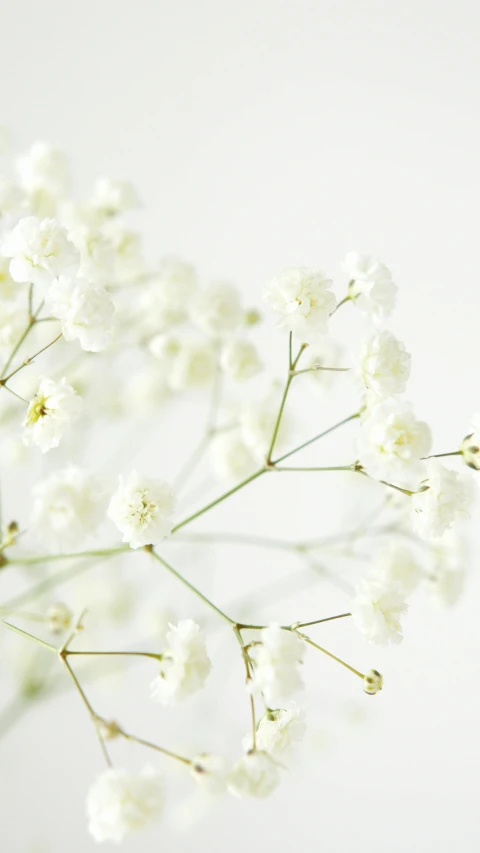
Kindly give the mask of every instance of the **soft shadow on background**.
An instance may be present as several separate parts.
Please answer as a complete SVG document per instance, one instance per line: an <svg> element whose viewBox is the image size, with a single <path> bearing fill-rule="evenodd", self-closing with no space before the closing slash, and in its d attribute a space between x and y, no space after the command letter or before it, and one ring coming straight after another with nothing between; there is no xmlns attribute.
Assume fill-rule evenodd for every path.
<svg viewBox="0 0 480 853"><path fill-rule="evenodd" d="M0 123L10 126L22 149L39 137L67 150L74 161L79 189L102 174L132 179L147 206L145 226L151 257L175 253L196 264L204 277L233 279L254 304L266 279L287 264L319 265L338 279L342 257L350 250L378 253L392 269L400 290L392 327L414 355L409 394L420 416L435 425L435 450L449 449L464 433L470 414L479 409L477 353L479 300L478 258L480 11L476 2L357 0L245 0L241 3L222 0L85 0L78 2L15 0L0 11L0 48L3 78ZM312 757L294 768L278 794L266 803L228 802L187 829L187 817L179 816L180 830L167 822L125 844L125 850L224 851L269 850L382 851L478 851L478 719L479 582L475 556L465 595L453 611L438 612L421 601L409 616L401 648L375 650L348 634L328 629L327 637L340 653L354 647L356 656L385 673L385 689L375 702L354 692L349 681L325 665L311 668ZM8 853L86 853L96 847L84 830L83 796L101 761L87 721L74 696L66 694L25 719L0 746L1 849ZM310 484L302 484L305 506L294 519L258 490L236 501L238 530L274 529L280 510L292 536L309 521L322 536L332 524L328 496ZM191 446L188 422L159 424L156 449L168 457L173 434L175 466ZM252 588L265 555L246 565L241 555L229 552L227 568L235 578L235 589ZM133 676L126 700L114 686L112 695L131 719L144 700L144 680ZM281 353L276 333L269 333L274 353ZM220 527L225 516L220 511L209 527ZM130 447L125 456L126 464L136 456ZM191 713L182 723L192 727Z"/></svg>

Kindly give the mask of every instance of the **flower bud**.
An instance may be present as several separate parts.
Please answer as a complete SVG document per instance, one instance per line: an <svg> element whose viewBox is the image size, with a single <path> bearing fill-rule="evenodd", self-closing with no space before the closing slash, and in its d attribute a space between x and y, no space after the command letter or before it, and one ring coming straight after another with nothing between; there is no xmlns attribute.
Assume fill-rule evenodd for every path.
<svg viewBox="0 0 480 853"><path fill-rule="evenodd" d="M476 433L472 433L464 438L461 444L460 449L464 460L467 465L474 470L480 470L480 437Z"/></svg>
<svg viewBox="0 0 480 853"><path fill-rule="evenodd" d="M255 308L247 309L244 315L244 326L251 326L258 325L262 321L262 317L259 311Z"/></svg>
<svg viewBox="0 0 480 853"><path fill-rule="evenodd" d="M115 738L120 734L121 730L119 726L115 720L107 720L99 719L97 722L97 728L100 735L103 740L111 740Z"/></svg>
<svg viewBox="0 0 480 853"><path fill-rule="evenodd" d="M53 634L56 635L60 634L65 631L70 627L72 620L72 613L66 605L62 603L56 603L50 607L47 613L47 623L49 631Z"/></svg>
<svg viewBox="0 0 480 853"><path fill-rule="evenodd" d="M365 674L363 679L364 691L366 693L369 695L374 695L381 691L383 686L383 677L378 671L374 670L370 670Z"/></svg>

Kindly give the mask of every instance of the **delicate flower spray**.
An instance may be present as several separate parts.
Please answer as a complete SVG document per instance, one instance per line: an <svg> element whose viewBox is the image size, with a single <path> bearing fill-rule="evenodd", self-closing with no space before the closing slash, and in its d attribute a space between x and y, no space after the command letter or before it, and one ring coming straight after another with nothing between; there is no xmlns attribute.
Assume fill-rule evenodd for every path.
<svg viewBox="0 0 480 853"><path fill-rule="evenodd" d="M36 697L55 690L60 669L89 716L106 764L87 791L87 826L95 841L119 842L148 824L167 808L169 762L177 762L200 796L268 797L276 790L308 727L309 711L296 704L303 690L308 707L308 671L315 654L318 668L338 665L364 696L378 695L385 685L369 656L360 670L323 645L324 622L339 633L352 623L359 641L358 660L369 644L398 645L408 630L408 600L422 588L440 603L453 604L462 591L465 564L462 525L472 503L471 479L480 468L480 418L476 414L450 451L434 454L431 428L404 398L412 359L404 344L382 325L394 308L397 291L390 269L374 255L349 253L344 262L345 280L338 285L323 270L289 266L264 285L263 300L284 336L285 359L276 376L267 376L268 355L261 346L261 312L243 303L241 290L233 283L204 283L190 263L170 257L151 265L144 255L140 235L129 225L130 212L141 205L134 187L126 181L102 177L83 200L72 197L69 158L43 141L19 158L11 173L0 180L0 376L2 461L12 467L26 455L33 467L43 453L48 464L31 484L32 508L17 520L9 517L8 501L2 499L3 521L0 539L0 580L18 577L24 586L11 599L1 590L0 623L22 637L31 653L18 695L34 706ZM322 612L322 597L311 596L311 615L291 611L286 625L277 619L240 621L234 607L207 596L196 556L218 542L234 547L284 548L311 567L326 546L332 562L366 541L371 557L363 573L352 559L355 582L341 614ZM334 476L375 486L384 503L341 535L295 541L295 530L279 530L276 539L245 532L201 534L193 523L265 477L288 478L291 471L315 477ZM190 394L208 415L199 425L198 444L171 484L165 476L169 452L161 445L146 471L136 462L107 476L84 462L96 423L108 438L134 413L153 423L162 407ZM240 677L237 690L246 736L227 750L211 725L209 741L186 755L168 745L168 712L184 703L197 730L196 702L218 686L219 648L211 640L214 620L223 632L222 651L228 658L228 678ZM119 664L142 662L150 670L140 702L159 702L162 723L153 741L126 729L110 707L105 718L91 705L76 665L87 662L93 670L112 655ZM101 601L115 620L146 604L155 604L162 628L149 646L95 647L95 608ZM312 393L308 407L334 396L341 383L349 387L355 401L342 418L295 442L293 392ZM104 603L106 578L87 585L87 613L78 613L69 593L78 574L95 566L99 574L117 554L129 576L110 566L110 605ZM210 477L230 481L189 513L183 510L184 489L202 465L210 465ZM302 450L315 454L324 437L338 433L352 438L346 456L326 464L302 464ZM115 741L123 739L149 752L152 763L142 771L117 766ZM359 328L360 341L350 360L338 339L337 313L352 309ZM148 602L137 602L133 591L136 565L153 577ZM158 600L156 580L160 571L182 594L178 601ZM186 575L168 555L166 542L179 543L188 556ZM191 619L184 598L190 596L210 622ZM51 655L51 667L37 665L35 642ZM33 633L21 627L27 619L40 623ZM41 578L23 571L38 564ZM232 709L221 720L228 729Z"/></svg>

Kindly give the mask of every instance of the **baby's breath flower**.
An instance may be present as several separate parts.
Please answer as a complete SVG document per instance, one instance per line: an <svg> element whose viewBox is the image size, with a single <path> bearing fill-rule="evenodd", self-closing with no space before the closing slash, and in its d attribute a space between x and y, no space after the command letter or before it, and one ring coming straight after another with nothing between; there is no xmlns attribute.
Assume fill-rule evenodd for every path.
<svg viewBox="0 0 480 853"><path fill-rule="evenodd" d="M258 466L258 462L251 450L237 430L233 429L215 436L211 443L211 451L213 467L215 474L222 479L238 481L245 478L255 471Z"/></svg>
<svg viewBox="0 0 480 853"><path fill-rule="evenodd" d="M390 315L394 307L397 288L393 281L390 270L375 256L352 252L346 256L343 266L350 280L349 289L349 295L362 312L376 319L383 319Z"/></svg>
<svg viewBox="0 0 480 853"><path fill-rule="evenodd" d="M176 626L172 624L166 638L167 645L162 655L160 674L152 683L152 697L164 705L168 705L188 697L202 688L211 668L211 663L208 656L204 636L198 625L191 620L187 619L179 622Z"/></svg>
<svg viewBox="0 0 480 853"><path fill-rule="evenodd" d="M106 177L102 177L96 182L91 203L93 207L103 215L108 216L114 216L129 210L142 206L136 190L131 182L113 179Z"/></svg>
<svg viewBox="0 0 480 853"><path fill-rule="evenodd" d="M246 797L265 798L273 792L280 782L278 767L272 758L266 752L258 751L251 751L242 757L235 765L229 777L228 788L231 794L240 798Z"/></svg>
<svg viewBox="0 0 480 853"><path fill-rule="evenodd" d="M6 257L11 259L9 268L12 278L17 282L28 282L42 286L48 286L56 276L63 274L76 273L79 267L79 256L73 244L69 241L65 229L54 219L46 219L40 220L35 217L31 216L22 218L4 240L2 247L2 254Z"/></svg>
<svg viewBox="0 0 480 853"><path fill-rule="evenodd" d="M243 311L238 288L228 283L216 283L197 295L191 307L191 319L196 326L208 335L214 338L220 338L233 332L241 323L243 319Z"/></svg>
<svg viewBox="0 0 480 853"><path fill-rule="evenodd" d="M220 362L223 370L233 380L242 382L251 378L259 373L262 369L262 365L256 347L250 341L240 339L229 341L222 350Z"/></svg>
<svg viewBox="0 0 480 853"><path fill-rule="evenodd" d="M111 340L114 309L113 301L105 289L100 285L92 283L80 278L70 278L63 275L53 281L47 293L47 305L50 314L61 320L63 337L68 341L78 339L83 350L93 352L98 352L106 349Z"/></svg>
<svg viewBox="0 0 480 853"><path fill-rule="evenodd" d="M471 420L472 432L464 438L460 446L460 449L464 460L467 465L474 470L480 470L480 413L476 413Z"/></svg>
<svg viewBox="0 0 480 853"><path fill-rule="evenodd" d="M58 446L65 430L70 424L80 416L83 402L72 387L68 384L65 377L58 382L53 379L42 377L37 392L29 404L24 424L23 437L24 443L28 446L35 443L43 453Z"/></svg>
<svg viewBox="0 0 480 853"><path fill-rule="evenodd" d="M69 159L64 152L54 148L48 143L39 141L34 143L28 154L18 160L17 167L22 187L29 197L31 209L39 215L46 216L52 215L55 211L57 202L67 194L71 183L71 175Z"/></svg>
<svg viewBox="0 0 480 853"><path fill-rule="evenodd" d="M335 308L336 298L330 289L334 283L320 270L312 270L301 267L291 267L285 269L275 278L270 281L266 286L263 298L280 317L279 326L295 333L297 337L303 341L308 341L320 334L325 334L328 329L328 320L330 315Z"/></svg>
<svg viewBox="0 0 480 853"><path fill-rule="evenodd" d="M397 644L401 642L403 638L400 621L401 616L407 613L408 608L404 599L404 592L398 584L389 584L372 577L362 581L357 590L356 596L352 602L351 607L352 621L369 642L383 645L388 643Z"/></svg>
<svg viewBox="0 0 480 853"><path fill-rule="evenodd" d="M213 379L216 364L215 351L210 341L206 340L182 339L178 351L172 362L168 380L170 387L176 391L183 391L191 388L202 387Z"/></svg>
<svg viewBox="0 0 480 853"><path fill-rule="evenodd" d="M260 645L253 646L251 654L255 662L253 677L249 683L249 688L253 692L261 692L265 700L270 707L275 707L281 700L289 697L304 686L300 668L303 659L304 645L301 639L294 632L283 630L279 625L273 624L260 632Z"/></svg>
<svg viewBox="0 0 480 853"><path fill-rule="evenodd" d="M288 709L269 710L263 715L258 724L256 732L256 746L258 750L266 752L273 756L279 756L288 753L294 741L298 742L303 740L306 731L305 712L297 705L293 703ZM253 746L253 736L249 733L242 741L243 748L247 751L251 750Z"/></svg>
<svg viewBox="0 0 480 853"><path fill-rule="evenodd" d="M448 469L436 459L429 459L426 464L427 474L426 480L421 484L418 492L412 496L412 505L414 512L414 528L422 537L438 537L451 527L457 519L468 516L469 492L466 486L457 473Z"/></svg>
<svg viewBox="0 0 480 853"><path fill-rule="evenodd" d="M138 775L122 768L111 767L99 775L88 792L86 806L89 830L96 842L111 841L119 844L129 833L142 828L158 815L162 805L163 797L158 774L148 766Z"/></svg>
<svg viewBox="0 0 480 853"><path fill-rule="evenodd" d="M87 472L76 466L70 466L54 473L36 485L33 490L34 499L31 526L36 535L53 551L68 551L81 547L86 537L93 532L102 519L103 501L101 492L97 483Z"/></svg>
<svg viewBox="0 0 480 853"><path fill-rule="evenodd" d="M368 411L362 425L361 435L358 444L358 451L360 462L372 476L382 480L391 478L394 482L403 482L406 477L418 475L418 461L429 453L431 445L431 433L427 424L415 418L411 405L395 398L379 402Z"/></svg>
<svg viewBox="0 0 480 853"><path fill-rule="evenodd" d="M129 543L131 548L135 549L147 545L153 545L157 544L169 535L173 524L172 519L175 503L174 495L170 486L163 481L141 476L134 470L127 478L120 476L118 488L111 498L108 510L108 516L122 533L123 537L122 541Z"/></svg>
<svg viewBox="0 0 480 853"><path fill-rule="evenodd" d="M71 625L73 616L72 612L64 603L56 603L48 609L46 618L49 631L55 635L65 632Z"/></svg>
<svg viewBox="0 0 480 853"><path fill-rule="evenodd" d="M339 362L341 351L341 347L329 337L320 337L314 344L308 347L305 360L302 364L302 367L310 371L304 375L313 391L321 397L330 390L335 380L340 374L334 371L318 369L324 367L337 367L341 366Z"/></svg>
<svg viewBox="0 0 480 853"><path fill-rule="evenodd" d="M222 755L206 754L201 753L193 759L191 766L191 775L199 786L205 791L210 794L221 794L226 790L229 767L227 760Z"/></svg>
<svg viewBox="0 0 480 853"><path fill-rule="evenodd" d="M386 584L396 584L403 590L405 595L411 594L418 585L422 577L422 571L411 550L398 542L392 542L388 547L380 552L376 558L376 568L375 575Z"/></svg>
<svg viewBox="0 0 480 853"><path fill-rule="evenodd" d="M367 390L380 397L403 393L410 373L410 356L406 351L404 346L394 335L387 331L381 331L373 334L362 342L358 357L358 373Z"/></svg>
<svg viewBox="0 0 480 853"><path fill-rule="evenodd" d="M171 326L185 322L188 318L192 300L198 288L198 279L194 267L175 258L167 258L162 261L159 271L144 289L140 299L140 307L142 314L142 323L147 333L155 334L164 330Z"/></svg>

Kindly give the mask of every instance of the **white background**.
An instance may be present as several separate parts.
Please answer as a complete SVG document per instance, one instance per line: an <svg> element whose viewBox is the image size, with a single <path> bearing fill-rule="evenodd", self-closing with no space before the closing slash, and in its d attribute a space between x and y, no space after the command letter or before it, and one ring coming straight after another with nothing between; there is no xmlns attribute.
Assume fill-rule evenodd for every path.
<svg viewBox="0 0 480 853"><path fill-rule="evenodd" d="M148 208L147 231L152 254L177 253L195 262L204 275L235 279L253 304L266 278L287 264L320 265L339 278L341 258L351 249L376 252L392 267L401 292L393 326L415 357L409 393L419 413L435 426L435 450L450 449L466 431L469 415L478 408L478 260L480 11L476 2L437 0L296 0L188 0L83 0L79 2L19 0L3 4L0 16L1 121L11 127L23 148L40 137L68 150L74 160L80 188L101 173L133 179ZM345 703L341 703L342 726L329 694L332 687L347 702L358 688L316 659L310 675L320 687L310 702L314 731L324 732L326 744L291 773L283 788L268 803L227 803L187 831L177 832L168 821L126 844L125 850L225 851L425 851L478 850L479 582L474 570L465 595L456 609L444 614L421 602L410 616L404 646L391 652L363 646L348 628L328 629L329 646L385 671L386 687L380 698L359 702L367 719L357 726L345 723ZM6 853L74 853L93 850L83 820L83 793L100 766L98 747L74 695L47 704L13 730L10 739L0 745L0 849ZM262 495L263 528L274 533L278 508L259 491L238 499L238 529L260 530L254 502ZM304 494L312 533L325 534L324 494ZM282 516L303 525L303 510ZM226 517L219 513L211 530Z"/></svg>

